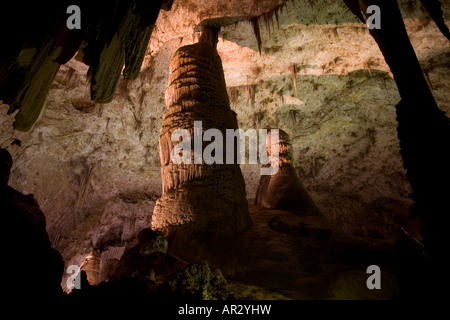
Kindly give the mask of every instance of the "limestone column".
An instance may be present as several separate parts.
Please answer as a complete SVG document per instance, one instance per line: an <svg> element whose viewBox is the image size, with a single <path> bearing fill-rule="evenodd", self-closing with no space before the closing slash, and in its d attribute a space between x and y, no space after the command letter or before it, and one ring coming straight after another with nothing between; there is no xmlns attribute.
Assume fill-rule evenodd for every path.
<svg viewBox="0 0 450 320"><path fill-rule="evenodd" d="M279 130L279 142L271 141L271 132L268 133L266 143L270 160L270 165L274 165L278 162L279 167L277 172L273 175L261 175L260 184L257 192L256 203L262 207L270 209L281 209L293 212L301 215L312 216L323 215L316 206L308 193L295 168L293 149L291 140L288 134L282 130ZM279 153L278 157L272 157L271 148L279 148Z"/></svg>
<svg viewBox="0 0 450 320"><path fill-rule="evenodd" d="M231 235L244 230L251 225L246 198L245 183L238 164L205 164L204 159L198 164L194 164L194 148L194 121L202 121L202 133L211 128L219 129L225 139L225 129L238 129L236 114L231 109L227 93L222 64L216 49L217 37L217 30L205 29L198 43L182 47L175 53L170 65L170 73L166 95L167 110L164 114L159 142L160 147L161 172L163 187L163 195L157 202L153 213L151 226L155 231L171 227L182 227L219 234ZM191 137L191 164L174 164L171 152L179 142L171 139L173 132L178 129L187 129ZM202 151L212 142L204 142L200 145ZM226 145L224 140L223 159L225 163Z"/></svg>

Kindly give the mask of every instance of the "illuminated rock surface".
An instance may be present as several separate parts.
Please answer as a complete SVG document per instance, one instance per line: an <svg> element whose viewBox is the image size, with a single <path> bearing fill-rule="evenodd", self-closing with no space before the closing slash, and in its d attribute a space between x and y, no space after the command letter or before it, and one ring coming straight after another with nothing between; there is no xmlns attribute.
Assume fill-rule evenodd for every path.
<svg viewBox="0 0 450 320"><path fill-rule="evenodd" d="M289 1L283 11L277 11L279 26L273 13L284 1L240 1L175 0L170 11L161 11L155 23L138 77L134 80L119 80L113 100L103 104L92 101L87 65L70 58L70 49L63 56L68 62L60 66L45 98L40 94L55 69L52 60L42 56L46 69L35 73L39 81L28 88L29 95L25 102L43 101L43 108L33 127L27 133L13 130L15 113L8 115L9 105L18 91L16 86L0 107L0 146L8 149L14 160L9 185L23 194L33 194L45 216L49 241L63 256L66 267L72 264L80 265L92 251L101 253L99 278L106 281L114 273L127 247L133 246L140 231L150 226L156 200L162 196L159 138L163 115L166 111L165 98L170 61L178 48L198 42L194 28L204 21L221 25L217 50L222 61L232 109L237 115L237 126L243 129L282 128L291 138L294 150L295 169L318 208L334 228L353 237L392 241L404 237L406 233L420 239L418 218L411 216L411 186L407 179L400 151L395 107L401 98L389 67L365 25L356 18L341 1ZM417 1L398 0L405 24L425 76L440 109L450 116L450 44ZM241 165L248 202L254 204L260 180L260 166ZM12 40L15 45L3 47L1 58L13 52L17 63L29 63L34 51L25 51ZM254 225L248 232L267 228L271 217L261 223L256 212L251 212ZM313 278L300 276L290 286L303 289L314 284ZM286 227L275 217L271 226L281 230L296 228ZM449 20L449 2L442 1L445 22ZM256 16L259 23L260 50L254 33ZM423 128L418 120L414 127L420 134ZM12 31L17 23L1 29ZM319 272L316 279L331 276ZM292 219L308 219L293 214ZM113 93L112 87L100 92ZM222 270L225 276L233 273ZM113 40L113 33L105 37ZM284 247L279 241L274 246ZM22 20L11 16L18 23Z"/></svg>

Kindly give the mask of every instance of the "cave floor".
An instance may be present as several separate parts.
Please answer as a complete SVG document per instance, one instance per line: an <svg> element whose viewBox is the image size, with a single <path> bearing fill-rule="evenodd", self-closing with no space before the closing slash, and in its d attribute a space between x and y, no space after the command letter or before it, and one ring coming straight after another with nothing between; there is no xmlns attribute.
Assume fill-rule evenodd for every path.
<svg viewBox="0 0 450 320"><path fill-rule="evenodd" d="M395 241L369 239L344 233L331 225L321 217L309 216L299 216L288 211L263 209L255 204L248 207L254 224L249 229L234 237L225 239L212 234L196 233L188 229L179 229L167 235L168 249L164 252L151 250L158 247L154 231L144 228L149 236L140 238L137 243L126 250L110 283L103 283L91 289L100 294L130 290L130 281L143 293L161 298L218 299L263 300L391 300L398 292L398 281L396 271L396 256ZM380 267L381 289L369 290L367 283L372 274L367 272L368 267L373 265Z"/></svg>

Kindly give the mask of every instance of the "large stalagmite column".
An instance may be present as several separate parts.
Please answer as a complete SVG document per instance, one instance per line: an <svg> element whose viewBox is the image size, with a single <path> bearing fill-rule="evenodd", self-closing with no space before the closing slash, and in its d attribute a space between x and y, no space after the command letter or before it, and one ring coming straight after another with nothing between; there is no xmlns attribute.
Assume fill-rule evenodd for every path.
<svg viewBox="0 0 450 320"><path fill-rule="evenodd" d="M203 161L199 164L194 164L194 121L202 121L202 132L212 128L220 130L225 138L225 129L238 129L236 116L230 107L221 60L216 50L217 34L206 28L198 43L180 48L175 54L170 65L170 73L166 95L167 110L163 116L160 140L161 171L163 186L163 196L157 201L152 218L152 229L163 229L167 227L184 227L196 230L231 235L244 230L251 225L246 198L245 183L238 164L207 164ZM175 164L172 157L172 149L180 142L171 140L172 134L177 129L187 129L192 138L191 164ZM204 142L201 151L212 142ZM224 143L224 159L227 151Z"/></svg>

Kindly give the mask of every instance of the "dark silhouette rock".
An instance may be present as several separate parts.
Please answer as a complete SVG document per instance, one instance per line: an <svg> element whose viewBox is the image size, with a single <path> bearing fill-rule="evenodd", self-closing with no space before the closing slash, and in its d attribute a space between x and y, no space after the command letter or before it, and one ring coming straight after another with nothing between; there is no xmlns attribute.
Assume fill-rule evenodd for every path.
<svg viewBox="0 0 450 320"><path fill-rule="evenodd" d="M46 230L46 220L33 195L24 195L8 186L7 183L12 163L12 158L6 150L0 148L0 160L1 182L0 203L2 214L2 234L5 251L3 256L7 257L6 272L2 288L7 295L14 299L20 296L21 300L53 299L62 298L61 282L64 266L62 258L58 251L52 248Z"/></svg>
<svg viewBox="0 0 450 320"><path fill-rule="evenodd" d="M109 280L113 282L123 278L132 279L136 279L142 282L155 282L156 278L168 274L184 264L169 256L167 252L168 246L167 240L161 232L154 231L150 229L143 229L140 233L136 244L126 249L122 257L115 268L116 269Z"/></svg>

